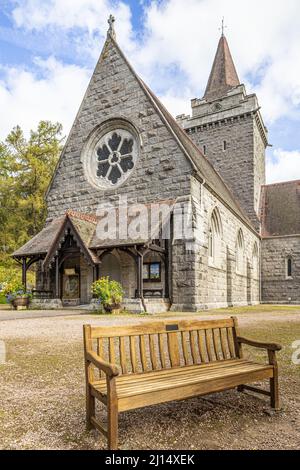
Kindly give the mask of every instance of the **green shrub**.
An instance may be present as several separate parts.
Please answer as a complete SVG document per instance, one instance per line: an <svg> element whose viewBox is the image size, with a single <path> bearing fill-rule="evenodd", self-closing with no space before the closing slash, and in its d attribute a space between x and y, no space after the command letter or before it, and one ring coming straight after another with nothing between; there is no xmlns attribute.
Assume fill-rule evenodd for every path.
<svg viewBox="0 0 300 470"><path fill-rule="evenodd" d="M93 294L100 302L104 307L104 308L111 307L118 305L122 302L124 294L121 284L116 281L112 280L108 277L103 277L93 283L91 289Z"/></svg>

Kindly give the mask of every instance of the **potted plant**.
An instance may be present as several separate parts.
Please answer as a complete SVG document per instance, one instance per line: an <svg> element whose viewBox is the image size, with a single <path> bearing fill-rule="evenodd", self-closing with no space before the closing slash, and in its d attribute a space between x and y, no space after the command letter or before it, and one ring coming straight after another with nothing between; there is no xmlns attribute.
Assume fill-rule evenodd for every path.
<svg viewBox="0 0 300 470"><path fill-rule="evenodd" d="M92 293L99 301L103 306L104 310L109 313L113 313L113 311L121 309L121 303L123 299L124 293L121 284L116 281L112 280L108 277L103 277L96 281L92 285Z"/></svg>
<svg viewBox="0 0 300 470"><path fill-rule="evenodd" d="M12 280L1 285L1 291L6 298L7 302L11 304L16 311L20 307L24 307L28 308L29 306L32 295L30 292L26 292L25 288L24 288L23 284L16 280Z"/></svg>

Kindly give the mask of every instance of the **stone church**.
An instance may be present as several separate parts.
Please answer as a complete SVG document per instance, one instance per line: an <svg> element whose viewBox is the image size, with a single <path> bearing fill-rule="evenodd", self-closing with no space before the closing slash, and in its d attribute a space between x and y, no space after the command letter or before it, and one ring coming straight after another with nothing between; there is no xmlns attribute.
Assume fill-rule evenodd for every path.
<svg viewBox="0 0 300 470"><path fill-rule="evenodd" d="M110 18L107 39L70 133L46 195L48 218L44 229L12 256L22 265L24 284L27 271L33 264L37 265L36 301L46 305L86 305L92 303L91 283L103 275L120 281L125 292L124 307L134 312L199 311L210 308L251 305L261 303L300 303L300 181L265 185L265 152L268 145L268 136L256 94L248 95L238 76L225 35L221 36L204 96L191 101L191 116L181 115L175 120L133 69L117 43L114 27L114 19ZM191 206L192 231L188 240L176 238L173 225L176 210L171 211L169 237L162 237L163 218L159 218L160 228L137 238L131 236L107 238L99 234L99 206L116 207L124 196L129 204L147 207L161 203L175 208L183 202Z"/></svg>

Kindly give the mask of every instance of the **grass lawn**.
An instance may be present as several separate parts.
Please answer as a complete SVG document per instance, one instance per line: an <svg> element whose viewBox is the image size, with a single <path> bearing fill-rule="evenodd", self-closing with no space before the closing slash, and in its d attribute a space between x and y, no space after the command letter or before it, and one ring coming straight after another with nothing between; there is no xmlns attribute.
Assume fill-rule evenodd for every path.
<svg viewBox="0 0 300 470"><path fill-rule="evenodd" d="M284 410L275 414L270 413L268 398L249 394L241 394L233 390L205 397L160 405L124 413L120 418L120 448L125 450L136 449L298 449L300 440L300 400L299 396L300 376L300 366L292 364L292 343L300 339L300 307L289 307L260 306L243 309L232 309L191 315L196 318L238 315L241 335L260 340L281 343L284 349L278 356L280 371L280 389ZM0 322L0 339L4 340L7 348L7 363L0 366L0 449L105 449L106 442L96 431L86 432L85 427L85 398L82 341L82 325L86 323L107 325L149 321L149 317L106 316L85 315L81 316L29 319ZM266 353L246 347L246 354L259 361L266 361ZM100 409L101 416L105 422L105 413Z"/></svg>

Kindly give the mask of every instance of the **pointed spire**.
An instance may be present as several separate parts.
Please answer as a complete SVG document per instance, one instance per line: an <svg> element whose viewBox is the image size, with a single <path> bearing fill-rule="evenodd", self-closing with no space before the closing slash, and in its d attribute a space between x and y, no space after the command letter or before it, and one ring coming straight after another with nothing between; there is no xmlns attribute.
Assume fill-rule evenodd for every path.
<svg viewBox="0 0 300 470"><path fill-rule="evenodd" d="M231 89L241 84L240 83L230 51L227 40L224 34L224 23L222 23L222 35L219 41L217 52L214 61L212 69L207 86L204 97L208 102L223 97Z"/></svg>
<svg viewBox="0 0 300 470"><path fill-rule="evenodd" d="M115 21L115 17L111 14L109 17L108 21L109 27L107 35L110 36L115 40L116 40L116 35L114 25Z"/></svg>

